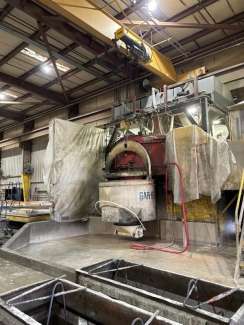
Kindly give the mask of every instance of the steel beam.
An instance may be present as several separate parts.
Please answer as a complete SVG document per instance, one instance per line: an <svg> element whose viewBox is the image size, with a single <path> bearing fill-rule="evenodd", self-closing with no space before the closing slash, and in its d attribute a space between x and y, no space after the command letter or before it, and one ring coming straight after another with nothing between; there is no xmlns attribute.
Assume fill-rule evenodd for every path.
<svg viewBox="0 0 244 325"><path fill-rule="evenodd" d="M214 75L218 76L221 75L235 71L244 67L244 63L240 63L226 68L215 71L201 77L200 78L200 79L209 77ZM44 116L49 113L58 111L66 107L64 106L61 106L57 107L53 107L42 112L27 117L28 121L36 119ZM131 80L124 80L117 83L116 83L115 87L119 88L120 87L125 86L133 82L136 82L144 79L150 77L150 76L149 72L147 75L142 75L138 78L133 81ZM92 91L88 93L84 95L83 95L75 100L75 103L78 104L81 102L88 100L93 97L97 95L95 91ZM49 104L49 101L46 100L31 107L26 109L25 112L26 114L32 111L36 108L38 108L44 105ZM115 88L112 85L104 87L101 91L99 89L99 95L110 91ZM20 124L13 123L1 128L4 131L8 130L15 127ZM108 107L104 110L109 110L110 108ZM91 115L95 114L95 112L92 112Z"/></svg>
<svg viewBox="0 0 244 325"><path fill-rule="evenodd" d="M175 22L179 21L189 16L194 14L194 13L198 12L203 9L218 1L219 0L202 0L202 1L186 9L172 17L165 21L170 21Z"/></svg>
<svg viewBox="0 0 244 325"><path fill-rule="evenodd" d="M71 95L77 91L78 91L83 88L85 88L91 86L100 81L106 81L109 83L114 74L113 70L112 72L106 73L105 73L100 77L95 77L97 78L91 80L68 91L67 92L68 95ZM81 71L77 68L74 69L69 71L65 73L61 76L62 81L63 80ZM56 77L54 80L50 81L41 87L44 89L48 88L54 85L59 81ZM43 101L45 102L35 104L35 105L30 108L26 109L29 111L33 108L34 109L41 105L42 105L50 103L50 101ZM16 101L20 101L27 98L31 96L31 92L26 94L20 97L16 98ZM10 88L12 86L6 85L0 89L0 91L4 91ZM26 79L29 75L29 72L28 72L18 78L23 79L21 78L26 77ZM4 107L5 109L9 107L9 105L5 105ZM31 73L35 68L34 66L34 68L30 70ZM89 64L90 60L86 63Z"/></svg>
<svg viewBox="0 0 244 325"><path fill-rule="evenodd" d="M5 83L9 84L13 86L24 90L33 94L35 94L43 98L47 98L51 101L54 102L63 103L63 96L60 94L53 91L44 89L40 87L30 83L26 81L21 80L15 77L9 75L2 72L0 72L0 80Z"/></svg>
<svg viewBox="0 0 244 325"><path fill-rule="evenodd" d="M7 109L4 107L0 105L0 116L16 121L23 121L25 117L25 115L16 111ZM10 13L13 8L10 4L7 4L0 13L0 21L2 20ZM7 84L6 86L2 87L1 91L2 90L6 90L9 88ZM3 59L1 60L0 61L0 65L1 67L1 63Z"/></svg>
<svg viewBox="0 0 244 325"><path fill-rule="evenodd" d="M188 8L177 14L173 16L166 19L166 22L177 22L195 13L199 12L199 10L203 9L214 3L218 1L219 0L202 0L201 2ZM153 35L155 32L154 30L150 30L150 32L152 32ZM147 32L148 34L149 32L149 31Z"/></svg>
<svg viewBox="0 0 244 325"><path fill-rule="evenodd" d="M70 39L84 47L95 55L104 51L104 46L99 43L89 36L79 31L79 32L65 21L64 19L57 19L57 16L42 8L29 0L6 0L9 4L25 12L34 18L38 21L42 21L48 26L56 30Z"/></svg>
<svg viewBox="0 0 244 325"><path fill-rule="evenodd" d="M26 72L19 77L22 80L26 79L32 75L33 74L37 72L39 72L42 67L43 66L50 63L50 61L52 60L48 59L46 61L39 64L35 66L31 69ZM64 55L71 51L77 47L77 45L76 43L72 43L67 47L62 50L59 51L60 54ZM80 71L79 69L76 70Z"/></svg>
<svg viewBox="0 0 244 325"><path fill-rule="evenodd" d="M80 64L79 67L69 71L61 76L62 80L67 78L71 75L73 75L78 72L84 70L96 76L98 78L94 79L98 81L103 80L107 80L109 83L110 79L103 73L99 70L90 67L94 64L99 63L99 57L98 60L93 59L82 65L82 70ZM11 59L18 53L28 45L27 41L22 43L4 57L0 62L0 66L6 63ZM20 80L24 80L33 74L39 71L42 65L48 64L51 60L48 60L43 63L37 65L19 77ZM75 43L73 43L58 52L58 54L64 56L69 52L76 48L78 45ZM42 86L46 88L50 87L58 82L57 78ZM31 41L38 39L40 36L40 30L30 36ZM15 100L22 100L27 98L31 96L31 93L29 93L22 96ZM9 85L4 85L0 90L1 91L5 91L12 87ZM3 109L7 111L7 107L10 105L5 105ZM108 76L113 77L113 73ZM46 31L49 28L45 28ZM6 117L6 115L3 116ZM65 56L64 58L65 61Z"/></svg>
<svg viewBox="0 0 244 325"><path fill-rule="evenodd" d="M127 17L129 15L135 12L137 10L142 8L140 7L142 7L146 4L148 0L139 0L121 12L116 15L115 16L116 19L120 20Z"/></svg>
<svg viewBox="0 0 244 325"><path fill-rule="evenodd" d="M71 104L65 105L60 105L52 107L51 108L40 113L38 113L32 116L27 117L25 121L29 121L41 117L50 112L54 112L59 110L62 109L68 108L74 105L78 104L83 101L85 101L95 96L104 94L117 88L126 86L127 85L143 79L148 77L151 73L141 74L138 78L132 79L125 79L106 86L95 91L91 91L88 93L72 101ZM33 106L25 110L25 113L31 112L33 110L38 107L48 104L48 103L49 102L45 101L44 102L36 104ZM8 129L8 126L5 128Z"/></svg>
<svg viewBox="0 0 244 325"><path fill-rule="evenodd" d="M5 64L18 54L19 52L25 48L28 44L24 42L23 42L20 44L15 48L3 57L0 61L0 66L4 65Z"/></svg>
<svg viewBox="0 0 244 325"><path fill-rule="evenodd" d="M0 30L2 28L5 32L14 33L18 37L19 37L24 41L13 50L0 60L0 66L6 63L16 55L22 50L30 44L32 44L44 50L45 50L45 45L41 43L38 39L40 36L40 31L35 32L31 36L27 37L27 36L14 29L11 29L11 27L8 23L0 26ZM74 49L80 45L76 43L73 43L68 46L60 51L56 51L56 57L61 59L79 68L79 72L83 70L95 76L101 76L102 72L94 67L90 64L83 64L77 61L66 56L66 54ZM21 79L25 79L34 73L38 71L43 64L47 64L49 61L49 60L36 66L21 76ZM45 27L45 31L47 31L49 27Z"/></svg>
<svg viewBox="0 0 244 325"><path fill-rule="evenodd" d="M11 120L18 121L23 121L25 117L26 116L22 113L12 110L6 109L0 105L0 116L4 117Z"/></svg>
<svg viewBox="0 0 244 325"><path fill-rule="evenodd" d="M104 52L105 48L102 44L98 42L90 36L79 31L66 22L65 19L57 19L57 16L46 10L29 0L6 0L7 3L23 11L34 18L38 21L40 21L44 23L51 28L56 30L68 38L85 48L90 52L96 55L100 53Z"/></svg>
<svg viewBox="0 0 244 325"><path fill-rule="evenodd" d="M0 20L2 20L10 13L13 8L14 7L9 4L8 4L2 9L4 10L0 11Z"/></svg>
<svg viewBox="0 0 244 325"><path fill-rule="evenodd" d="M32 94L31 93L27 93L19 97L14 99L13 102L17 102L22 101L30 97L31 97ZM7 104L3 106L2 105L1 110L7 110L10 107L12 106ZM24 112L19 112L19 115L22 116L23 119L25 116L25 112L23 111ZM0 112L0 117L1 115L1 111ZM8 86L9 88L11 87L9 86ZM38 103L39 105L41 104L39 103Z"/></svg>
<svg viewBox="0 0 244 325"><path fill-rule="evenodd" d="M86 33L84 33L80 30L77 29L70 24L69 25L69 21L63 18L57 17L57 15L50 12L41 7L30 0L6 0L9 4L23 11L38 21L41 22L65 36L69 39L81 46L96 56L102 53L106 54L107 46L102 45L102 44ZM117 64L116 60L112 60L112 58L109 58L109 62L105 61L103 57L101 57L99 64L105 68L112 70ZM69 62L73 65L77 67L77 64L73 64L76 60L73 59L73 63ZM67 62L67 58L62 58ZM94 72L98 69L93 68ZM89 72L91 74L91 68Z"/></svg>
<svg viewBox="0 0 244 325"><path fill-rule="evenodd" d="M39 0L38 4L43 6L43 10L47 8L56 14L56 19L49 17L48 21L52 21L52 27L63 33L63 35L67 36L67 30L74 28L77 33L80 33L80 30L86 30L88 33L93 35L102 42L106 44L108 48L113 47L113 41L115 37L115 33L120 30L122 26L119 21L114 19L103 11L99 10L99 6L97 4L91 4L91 0L85 0L78 4L70 2L66 3L61 1L49 0ZM169 59L162 55L155 49L151 47L151 58L150 62L139 61L139 64L165 80L166 83L171 83L176 81L176 73ZM33 3L27 0L26 1L6 0L12 4L22 4L21 8L28 11L33 4ZM140 36L130 31L126 31L127 37L134 39L137 43L141 41ZM66 31L54 24L60 23L68 21ZM48 24L44 16L37 18L36 11L33 14L37 20L38 18L46 24ZM123 49L119 47L120 51L126 56L128 56L124 45ZM69 37L74 40L74 33L68 36ZM57 19L57 15L61 17L61 20ZM117 65L116 61L115 67Z"/></svg>
<svg viewBox="0 0 244 325"><path fill-rule="evenodd" d="M53 55L52 52L51 47L48 40L46 33L42 24L43 23L39 23L39 28L41 32L43 40L44 40L49 56L49 58L51 62L56 73L57 78L59 83L61 87L62 92L64 97L65 102L68 103L69 103L69 99L66 93L66 91L64 85L60 76L60 74L56 64L56 60Z"/></svg>
<svg viewBox="0 0 244 325"><path fill-rule="evenodd" d="M97 83L97 80L95 79L91 79L93 80L90 80L69 90L68 93L70 95L72 95L77 92L88 87L92 86ZM108 73L104 75L105 79L107 76L107 78L111 77L113 73L111 72Z"/></svg>
<svg viewBox="0 0 244 325"><path fill-rule="evenodd" d="M44 101L40 103L36 103L36 104L30 107L23 111L27 114L30 113L36 109L36 108L40 108L42 106L50 104L51 103L47 100L44 100Z"/></svg>
<svg viewBox="0 0 244 325"><path fill-rule="evenodd" d="M17 77L21 80L25 80L33 74L39 71L43 65L47 64L51 61L48 58L48 60L35 66L31 69L23 74L19 77ZM75 68L63 74L61 77L62 80L67 78L72 75L79 72L79 71L83 71L82 70L79 66L79 68ZM66 54L70 51L77 47L77 43L73 43L71 44L65 48L59 51L59 54L65 55ZM92 74L92 73L89 68L91 66L96 63L98 63L94 58L86 63L83 64L83 70L88 71ZM98 81L105 80L109 82L112 79L108 79L105 74L100 73L99 76L96 73L96 80ZM50 87L58 82L57 78L54 79L43 86L43 88L47 88ZM1 91L5 91L11 87L10 85L4 85L0 90ZM108 76L112 77L114 73L112 75L112 73ZM0 60L0 64L1 66L1 62Z"/></svg>
<svg viewBox="0 0 244 325"><path fill-rule="evenodd" d="M46 47L44 43L40 41L34 39L30 37L16 29L14 27L7 23L0 23L0 29L1 29L22 39L25 43L34 45L35 46L45 51L46 51ZM82 70L88 70L86 71L97 76L100 72L101 75L101 71L95 68L90 67L89 70L85 68L82 63L71 57L62 55L57 49L52 46L52 48L51 46L52 52L56 59L61 59L72 65L81 69Z"/></svg>
<svg viewBox="0 0 244 325"><path fill-rule="evenodd" d="M104 74L102 79L100 78L96 78L75 87L67 91L67 94L70 96L74 94L74 93L91 86L102 80L110 82L109 81L112 76L113 76L113 72L109 72ZM25 112L30 112L40 106L45 105L50 103L50 101L46 100L44 102L38 103L26 109ZM78 69L74 69L62 75L62 79L68 78L70 75L79 72L79 70ZM46 88L50 87L58 82L57 78L53 80L42 86L42 88L46 89ZM16 98L16 101L20 101L27 98L31 96L31 93L28 93L23 96ZM5 104L4 109L6 109L10 106ZM5 85L1 90L4 90ZM6 89L10 88L8 85Z"/></svg>
<svg viewBox="0 0 244 325"><path fill-rule="evenodd" d="M27 47L29 43L27 42L23 42L20 44L0 60L0 66L4 65L6 63L14 57L22 50L26 47ZM30 39L35 40L37 40L40 36L40 31L35 31L30 37ZM46 32L48 28L45 28Z"/></svg>
<svg viewBox="0 0 244 325"><path fill-rule="evenodd" d="M182 46L189 44L191 42L196 41L196 40L209 34L209 30L204 30L193 34L179 41ZM222 24L229 24L233 23L240 22L244 19L244 12L241 13L226 19L220 22ZM163 48L162 48L161 52L164 53L168 52L173 49L172 46L168 46ZM235 37L235 35L232 36Z"/></svg>
<svg viewBox="0 0 244 325"><path fill-rule="evenodd" d="M207 55L212 54L219 51L224 50L231 46L238 44L244 40L244 31L240 32L233 35L230 35L226 37L200 48L189 53L189 56L186 58L179 57L174 60L173 61L175 65L179 65L185 63L185 62L201 58L206 56Z"/></svg>
<svg viewBox="0 0 244 325"><path fill-rule="evenodd" d="M181 28L200 29L215 30L222 29L235 30L239 30L244 28L244 24L240 24L236 25L224 23L207 24L207 23L203 24L197 23L185 23L166 21L160 21L156 19L152 21L148 20L149 21L139 20L133 20L123 19L122 22L123 23L130 26L141 26L151 28L149 27L170 28Z"/></svg>

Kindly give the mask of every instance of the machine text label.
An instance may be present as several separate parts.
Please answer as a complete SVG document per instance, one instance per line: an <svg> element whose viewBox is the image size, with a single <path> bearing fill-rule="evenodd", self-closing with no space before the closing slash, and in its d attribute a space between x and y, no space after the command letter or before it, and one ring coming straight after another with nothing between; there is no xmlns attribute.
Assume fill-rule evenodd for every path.
<svg viewBox="0 0 244 325"><path fill-rule="evenodd" d="M147 200L152 200L154 197L154 192L146 191L145 192L143 191L141 192L139 192L139 199L140 201Z"/></svg>

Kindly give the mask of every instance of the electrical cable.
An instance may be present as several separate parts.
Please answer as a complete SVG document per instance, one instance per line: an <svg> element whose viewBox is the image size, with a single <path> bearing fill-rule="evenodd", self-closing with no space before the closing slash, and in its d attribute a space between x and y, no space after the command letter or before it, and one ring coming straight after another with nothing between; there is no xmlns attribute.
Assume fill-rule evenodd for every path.
<svg viewBox="0 0 244 325"><path fill-rule="evenodd" d="M112 201L100 200L95 203L95 208L98 212L97 206L98 208L98 203L99 205L103 203L105 204L101 206L100 205L100 209L104 207L117 207L123 209L128 212L137 219L137 220L140 224L142 226L143 230L147 230L146 229L142 222L136 213L130 209L114 202Z"/></svg>
<svg viewBox="0 0 244 325"><path fill-rule="evenodd" d="M184 234L185 235L183 247L181 250L174 249L170 249L167 247L161 247L154 245L148 245L136 243L132 244L131 247L132 249L141 250L152 250L171 253L176 254L180 254L186 252L189 248L189 234L188 223L187 210L185 206L185 197L183 181L182 173L180 167L176 162L171 162L173 163L168 163L166 167L166 175L165 188L166 194L167 196L168 186L168 172L169 166L174 166L176 167L179 174L180 183L179 186L181 203L182 219Z"/></svg>

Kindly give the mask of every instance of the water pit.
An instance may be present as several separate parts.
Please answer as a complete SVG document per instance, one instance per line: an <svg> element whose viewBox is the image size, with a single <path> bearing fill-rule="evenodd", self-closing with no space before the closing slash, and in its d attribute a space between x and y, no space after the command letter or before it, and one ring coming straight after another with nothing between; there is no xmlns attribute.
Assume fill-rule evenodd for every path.
<svg viewBox="0 0 244 325"><path fill-rule="evenodd" d="M232 288L198 279L195 279L175 273L169 272L131 263L124 260L116 259L111 259L94 265L77 270L77 282L90 288L103 292L111 297L125 301L130 304L137 305L150 311L158 309L162 316L185 325L235 324L244 325L244 291L238 288Z"/></svg>
<svg viewBox="0 0 244 325"><path fill-rule="evenodd" d="M124 302L115 300L103 294L66 280L62 279L53 279L55 280L46 281L30 286L12 291L0 296L0 324L8 325L11 324L17 325L21 324L36 325L100 325L104 324L109 325L131 325L136 318L140 319L140 324L146 324L151 319L150 324L155 325L180 325L179 323L173 322L157 315L158 312L151 313L147 311L128 304Z"/></svg>

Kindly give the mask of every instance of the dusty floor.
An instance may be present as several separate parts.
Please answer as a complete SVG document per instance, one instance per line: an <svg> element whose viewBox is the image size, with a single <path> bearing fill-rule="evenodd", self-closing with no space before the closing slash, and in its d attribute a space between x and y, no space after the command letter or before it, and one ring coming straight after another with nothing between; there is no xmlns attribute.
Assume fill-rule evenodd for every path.
<svg viewBox="0 0 244 325"><path fill-rule="evenodd" d="M122 258L126 260L160 269L163 269L184 274L190 276L228 285L234 285L233 279L233 275L235 263L234 249L221 249L205 247L191 249L191 251L180 255L151 251L139 251L131 249L131 245L133 241L126 239L119 239L118 237L101 235L87 235L63 240L47 242L43 244L33 244L17 251L20 253L29 256L35 259L52 262L77 269L86 266L90 265L112 258ZM244 281L239 284L244 285Z"/></svg>
<svg viewBox="0 0 244 325"><path fill-rule="evenodd" d="M45 280L49 278L48 275L33 270L20 265L9 261L2 258L0 258L0 294L14 289L40 281Z"/></svg>

